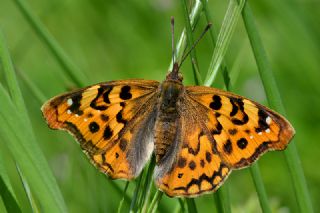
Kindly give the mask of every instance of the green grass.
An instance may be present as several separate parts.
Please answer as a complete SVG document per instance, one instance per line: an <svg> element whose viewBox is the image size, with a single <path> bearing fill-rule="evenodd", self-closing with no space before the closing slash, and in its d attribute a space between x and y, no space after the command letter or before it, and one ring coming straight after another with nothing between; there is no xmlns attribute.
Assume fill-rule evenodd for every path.
<svg viewBox="0 0 320 213"><path fill-rule="evenodd" d="M285 111L279 91L265 52L262 42L255 26L254 19L248 3L243 12L243 17L248 35L254 53L258 68L260 76L262 80L267 97L270 107L285 115ZM299 205L300 211L307 212L313 212L311 201L307 187L305 178L300 164L300 160L296 148L295 142L293 140L288 147L284 152L288 166L291 178L292 183L295 191L295 195Z"/></svg>
<svg viewBox="0 0 320 213"><path fill-rule="evenodd" d="M318 38L320 33L315 23L319 18L306 10L320 11L320 6L301 2L284 1L280 3L271 3L267 1L251 2L255 16L251 15L250 9L245 5L241 16L241 8L233 1L209 2L203 6L198 0L190 9L190 2L182 0L175 3L157 1L146 3L133 0L111 4L101 1L59 1L54 3L17 0L8 2L0 10L0 27L8 39L1 39L0 135L1 142L0 193L2 200L0 210L29 212L34 211L58 211L83 212L114 211L127 212L130 208L134 211L149 212L159 211L196 212L211 211L222 212L235 212L242 207L249 211L249 203L255 202L254 211L278 212L281 207L287 207L293 212L312 212L312 202L320 199L319 183L320 173L312 166L317 158L317 142L320 130L318 122L320 115L317 110L320 106L319 97L320 91L316 79L320 79L318 69L320 65L316 57L320 51ZM249 170L235 171L217 193L193 199L171 199L155 189L152 183L152 167L147 167L139 179L130 183L108 180L90 165L72 138L65 133L50 131L44 123L39 109L44 100L73 87L87 85L98 82L126 78L141 78L163 80L171 57L170 18L174 14L177 34L183 31L177 44L177 57L181 59L183 50L198 37L208 21L212 22L214 29L200 43L191 55L191 66L188 58L182 69L186 84L191 84L196 77L199 84L210 67L204 84L226 88L259 101L282 113L286 107L288 117L297 131L296 139L284 153L269 153ZM320 205L314 202L314 211L320 210ZM18 75L18 80L14 73L11 58ZM256 201L251 201L250 196L258 197ZM306 185L306 181L310 188L310 197ZM219 31L219 36L215 36L214 31ZM233 9L226 13L228 7ZM7 46L10 46L10 57Z"/></svg>
<svg viewBox="0 0 320 213"><path fill-rule="evenodd" d="M0 112L0 118L1 124L0 128L1 134L1 139L7 142L1 146L6 145L18 167L20 172L24 174L26 178L25 179L28 184L24 184L26 189L29 192L28 185L32 188L34 194L39 198L41 198L41 208L45 211L66 211L66 207L55 179L52 174L46 161L36 141L29 118L27 113L22 95L19 87L17 81L10 57L6 47L4 37L0 34L0 56L3 67L5 77L6 77L9 93L5 90L3 86L0 87L0 101L2 104L2 108ZM28 192L28 198L32 195ZM29 203L33 206L37 204ZM1 150L5 150L3 146Z"/></svg>

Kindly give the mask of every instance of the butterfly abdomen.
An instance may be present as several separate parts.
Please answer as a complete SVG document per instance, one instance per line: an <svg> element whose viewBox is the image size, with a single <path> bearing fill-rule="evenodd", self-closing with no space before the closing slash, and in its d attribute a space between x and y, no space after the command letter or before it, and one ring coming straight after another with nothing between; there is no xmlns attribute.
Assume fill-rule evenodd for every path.
<svg viewBox="0 0 320 213"><path fill-rule="evenodd" d="M179 118L177 107L181 94L183 91L183 86L180 82L170 81L165 81L161 86L161 91L158 104L158 115L156 119L155 140L155 148L156 162L159 163L169 150L175 139L177 133L178 123L178 116Z"/></svg>

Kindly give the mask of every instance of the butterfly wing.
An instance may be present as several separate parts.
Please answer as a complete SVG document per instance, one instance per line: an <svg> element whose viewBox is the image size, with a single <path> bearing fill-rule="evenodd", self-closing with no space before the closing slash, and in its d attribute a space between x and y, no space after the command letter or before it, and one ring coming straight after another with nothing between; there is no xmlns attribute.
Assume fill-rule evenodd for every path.
<svg viewBox="0 0 320 213"><path fill-rule="evenodd" d="M277 113L255 102L240 96L217 89L205 87L193 86L186 88L187 93L190 98L197 102L199 107L206 107L208 117L206 124L210 131L217 145L217 150L224 162L232 168L241 168L249 165L265 152L269 150L284 150L296 132L286 119Z"/></svg>
<svg viewBox="0 0 320 213"><path fill-rule="evenodd" d="M119 178L130 179L136 177L140 172L152 153L153 149L153 130L155 115L156 94L158 89L159 84L157 81L137 80L130 80L126 81L116 81L98 84L82 89L64 94L53 98L43 105L42 110L44 116L50 128L57 129L62 129L67 131L75 137L83 150L91 160L93 164L103 172L114 178Z"/></svg>
<svg viewBox="0 0 320 213"><path fill-rule="evenodd" d="M159 165L156 168L155 178L157 186L170 196L197 196L204 193L214 191L223 183L232 169L238 169L249 165L265 152L269 150L283 150L294 135L294 130L288 121L277 113L259 104L237 95L213 88L195 86L191 87L186 87L186 91L179 106L180 112L180 128L177 133L178 139L174 142L176 149L176 154L166 158L167 163L171 166Z"/></svg>

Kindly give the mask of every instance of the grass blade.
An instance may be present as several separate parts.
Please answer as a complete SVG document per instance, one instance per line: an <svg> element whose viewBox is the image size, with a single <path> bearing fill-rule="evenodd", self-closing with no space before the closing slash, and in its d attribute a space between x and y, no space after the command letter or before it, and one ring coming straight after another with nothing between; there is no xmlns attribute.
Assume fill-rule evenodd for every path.
<svg viewBox="0 0 320 213"><path fill-rule="evenodd" d="M42 92L27 75L23 72L17 72L18 76L22 79L29 88L34 97L38 100L40 104L44 103L48 99Z"/></svg>
<svg viewBox="0 0 320 213"><path fill-rule="evenodd" d="M245 0L241 0L239 4L239 6L235 0L230 0L226 14L217 40L216 47L214 50L212 58L204 84L206 86L211 86L216 76L219 68L225 55L227 48L229 44L235 28L235 26L238 21L241 14L242 9L246 1Z"/></svg>
<svg viewBox="0 0 320 213"><path fill-rule="evenodd" d="M20 213L21 211L18 200L17 199L11 184L5 166L4 168L4 164L2 156L0 154L0 195L2 199L7 212L15 212Z"/></svg>
<svg viewBox="0 0 320 213"><path fill-rule="evenodd" d="M136 212L137 207L136 207L139 194L140 190L139 190L140 188L143 174L140 174L140 175L136 182L136 186L135 188L133 197L131 202L130 209L129 211L132 212Z"/></svg>
<svg viewBox="0 0 320 213"><path fill-rule="evenodd" d="M184 203L185 199L182 198L178 198L180 208L180 212L184 213L185 211L186 213L185 205L185 201Z"/></svg>
<svg viewBox="0 0 320 213"><path fill-rule="evenodd" d="M162 192L158 190L157 190L154 196L147 212L150 213L156 212L157 207L159 202L160 202L161 198L162 198L163 192Z"/></svg>
<svg viewBox="0 0 320 213"><path fill-rule="evenodd" d="M39 213L40 212L33 195L28 184L28 183L21 172L17 164L16 166L17 170L21 181L26 194L33 212L35 213Z"/></svg>
<svg viewBox="0 0 320 213"><path fill-rule="evenodd" d="M222 213L231 213L231 207L229 199L229 194L227 185L222 186L224 187L219 188L219 189L214 195L216 206L217 212Z"/></svg>
<svg viewBox="0 0 320 213"><path fill-rule="evenodd" d="M2 85L0 83L0 103L2 103L2 107L0 111L0 130L8 148L14 157L34 193L41 201L42 206L45 211L51 212L53 211L66 212L66 208L61 193L48 165L39 147L36 142L26 110L13 68L12 63L1 33L0 34L0 57L1 61L4 66L4 72L8 81L8 85L14 104Z"/></svg>
<svg viewBox="0 0 320 213"><path fill-rule="evenodd" d="M259 172L259 169L257 163L250 168L251 174L255 184L259 199L261 207L264 212L271 212L270 207L268 201L266 192L264 188L263 182ZM232 13L228 19L228 12L226 14L225 20L222 27L220 34L222 39L219 41L222 43L220 47L222 49L220 54L223 54L223 47L225 44L225 50L228 45L228 40L223 44L224 40L230 39L231 35L223 35L224 32L228 32L232 35L233 30L228 28L228 24L230 28L235 27L236 19L239 19L240 17L241 8L243 8L245 2L243 1L238 10L231 9L232 5L234 7L236 6L230 4L236 2L230 2L228 11L236 12L238 13L233 16L235 21L232 21ZM227 192L220 191L222 190L228 190L226 189L218 190L216 197L217 205L218 212L230 212L231 210L229 202L225 200L227 196ZM223 72L224 81L228 91L230 84L229 86L230 79L227 71L224 67ZM216 63L216 60L218 60L219 56L213 57L212 64ZM213 74L212 79L212 83L216 75L216 74ZM217 54L220 51L216 51ZM214 69L218 70L218 67ZM225 28L225 30L222 29Z"/></svg>
<svg viewBox="0 0 320 213"><path fill-rule="evenodd" d="M187 41L189 48L192 48L194 41L192 33L192 25L191 23L187 5L186 0L181 0L182 8L183 6L183 11L185 22L186 29ZM198 63L196 55L196 50L194 47L190 53L190 56L192 64L193 73L196 85L202 84L201 75L200 75Z"/></svg>
<svg viewBox="0 0 320 213"><path fill-rule="evenodd" d="M116 212L121 213L122 207L126 196L126 192L128 188L130 182L128 181L127 180L123 193L124 194L123 197L120 202L118 207L118 211Z"/></svg>
<svg viewBox="0 0 320 213"><path fill-rule="evenodd" d="M36 196L41 199L41 205L44 211L51 212L53 211L58 212L67 212L61 195L50 171L47 166L44 158L38 147L35 143L34 137L24 123L18 121L22 117L18 114L16 109L2 85L0 83L0 101L2 104L2 108L0 111L0 133L6 144L11 144L7 146L10 151L26 176L27 180ZM19 134L15 131L19 128Z"/></svg>
<svg viewBox="0 0 320 213"><path fill-rule="evenodd" d="M78 69L58 43L54 38L49 32L41 21L37 18L35 14L34 15L25 0L15 0L14 1L21 12L39 37L42 39L49 49L58 62L65 71L69 78L73 80L76 84L78 86L82 86L82 88L85 84L85 78L83 74L84 73L79 72Z"/></svg>
<svg viewBox="0 0 320 213"><path fill-rule="evenodd" d="M285 115L285 111L283 106L278 88L269 63L267 57L266 53L256 26L254 20L249 4L247 3L244 8L242 15L247 32L251 45L256 61L261 79L263 84L270 107L274 109L284 115ZM295 193L296 198L301 212L313 212L311 201L306 182L301 165L296 146L293 140L285 151L284 151L288 168L290 172Z"/></svg>
<svg viewBox="0 0 320 213"><path fill-rule="evenodd" d="M271 213L271 208L269 204L267 194L265 190L263 182L258 165L259 164L255 163L254 164L250 166L250 171L253 181L255 185L259 200L261 208L264 213Z"/></svg>
<svg viewBox="0 0 320 213"><path fill-rule="evenodd" d="M193 198L187 198L186 201L188 209L188 212L191 213L197 213L197 210L195 202Z"/></svg>
<svg viewBox="0 0 320 213"><path fill-rule="evenodd" d="M151 191L153 187L152 186L153 176L153 172L156 164L154 155L153 155L150 163L148 169L146 178L144 183L144 187L142 195L142 201L141 206L142 204L142 211L140 212L146 212L146 211L148 207L151 196Z"/></svg>
<svg viewBox="0 0 320 213"><path fill-rule="evenodd" d="M224 63L225 58L225 56L221 64L220 68L220 72L222 72L225 86L226 86L227 90L229 90L230 86L230 81L229 70L225 62ZM209 23L213 23L213 22L208 9L207 6L207 0L201 0L201 1L203 5L203 11L205 15L208 24ZM212 25L209 31L211 40L213 44L214 48L216 48L216 42L217 34L215 30L214 25Z"/></svg>
<svg viewBox="0 0 320 213"><path fill-rule="evenodd" d="M21 211L21 210L17 202L17 201L14 196L10 191L6 184L5 184L3 179L0 175L0 194L7 212L15 212L20 213Z"/></svg>

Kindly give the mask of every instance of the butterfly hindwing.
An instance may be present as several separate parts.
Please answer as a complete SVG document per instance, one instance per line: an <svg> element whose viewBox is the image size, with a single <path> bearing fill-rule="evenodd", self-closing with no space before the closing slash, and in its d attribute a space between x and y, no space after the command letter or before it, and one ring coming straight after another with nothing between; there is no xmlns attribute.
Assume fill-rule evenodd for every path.
<svg viewBox="0 0 320 213"><path fill-rule="evenodd" d="M64 94L53 98L43 105L42 110L44 116L49 126L54 129L62 129L66 130L75 136L84 151L95 165L102 171L106 173L113 178L123 178L130 179L138 175L144 165L152 153L152 131L154 123L154 106L156 102L155 96L159 83L155 81L139 80L132 80L128 81L116 81L98 84L82 89ZM143 128L151 130L141 132Z"/></svg>
<svg viewBox="0 0 320 213"><path fill-rule="evenodd" d="M198 107L202 106L207 109L207 116L206 125L210 130L213 137L216 143L218 153L220 154L222 160L231 168L241 168L249 165L264 153L269 150L284 150L294 135L294 130L290 123L283 117L277 113L257 103L243 97L217 89L205 87L194 86L186 88L188 96L198 103Z"/></svg>

